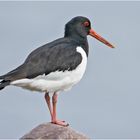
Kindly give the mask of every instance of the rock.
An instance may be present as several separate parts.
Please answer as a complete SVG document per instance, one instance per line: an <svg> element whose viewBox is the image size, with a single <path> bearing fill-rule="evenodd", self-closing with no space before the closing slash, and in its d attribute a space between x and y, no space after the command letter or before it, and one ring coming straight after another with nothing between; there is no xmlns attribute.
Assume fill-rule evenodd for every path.
<svg viewBox="0 0 140 140"><path fill-rule="evenodd" d="M50 123L45 123L47 124L42 124L36 127L28 133L24 135L21 139L90 139L88 138L84 135L79 133L80 132L77 132L70 127L65 127L57 125Z"/></svg>

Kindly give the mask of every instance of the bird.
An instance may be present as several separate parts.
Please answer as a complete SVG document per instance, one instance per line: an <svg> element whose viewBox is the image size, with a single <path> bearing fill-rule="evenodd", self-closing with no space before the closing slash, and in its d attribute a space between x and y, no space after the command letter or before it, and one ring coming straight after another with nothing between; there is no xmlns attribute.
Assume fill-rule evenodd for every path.
<svg viewBox="0 0 140 140"><path fill-rule="evenodd" d="M49 111L51 118L51 123L62 126L68 126L69 124L62 120L57 119L57 109L56 107L59 93L65 91L69 90L81 80L85 72L87 64L87 60L89 52L89 47L87 37L89 35L103 43L110 48L115 48L112 44L95 32L94 28L91 28L91 24L90 20L86 17L82 16L76 16L66 23L65 28L64 37L62 37L44 45L34 50L29 54L25 60L20 66L5 74L0 77L0 90L4 89L7 86L11 85L23 88L28 90L41 92L44 93L44 97L46 101Z"/></svg>

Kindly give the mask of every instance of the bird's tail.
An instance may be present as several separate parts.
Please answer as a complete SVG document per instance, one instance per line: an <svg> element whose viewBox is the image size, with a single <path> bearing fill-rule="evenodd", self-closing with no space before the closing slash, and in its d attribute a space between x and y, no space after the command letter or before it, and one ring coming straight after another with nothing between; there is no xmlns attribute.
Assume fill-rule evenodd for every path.
<svg viewBox="0 0 140 140"><path fill-rule="evenodd" d="M0 82L0 90L4 89L4 88L10 84L10 81L8 79L7 81L3 79L3 76L0 76L1 81Z"/></svg>
<svg viewBox="0 0 140 140"><path fill-rule="evenodd" d="M0 90L1 90L7 86L10 85L11 80L12 81L26 77L26 73L24 73L25 69L24 65L22 65L13 70L9 72L8 73L1 76L0 77Z"/></svg>

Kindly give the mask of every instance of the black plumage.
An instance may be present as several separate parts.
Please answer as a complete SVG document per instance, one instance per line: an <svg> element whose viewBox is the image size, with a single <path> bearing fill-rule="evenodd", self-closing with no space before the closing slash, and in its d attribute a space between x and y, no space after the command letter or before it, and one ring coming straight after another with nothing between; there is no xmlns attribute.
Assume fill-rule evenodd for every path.
<svg viewBox="0 0 140 140"><path fill-rule="evenodd" d="M82 17L77 17L76 19L74 18L66 24L64 37L44 45L36 49L32 52L29 55L23 64L11 71L4 75L0 76L1 81L0 84L0 89L2 89L6 86L10 84L10 82L21 79L26 78L27 78L31 79L43 74L47 75L52 72L57 71L63 71L63 72L67 70L70 71L74 70L81 62L82 60L81 54L76 51L76 48L79 46L83 48L88 56L88 48L87 37L88 31L86 27L80 25L83 29L79 28L77 29L80 23L86 21L89 19ZM83 32L81 31L86 30Z"/></svg>
<svg viewBox="0 0 140 140"><path fill-rule="evenodd" d="M45 46L40 47L35 50L30 54L22 65L15 69L5 75L1 76L0 79L4 79L6 81L11 81L23 78L34 78L38 76L38 75L42 75L44 74L46 75L52 72L57 71L63 71L67 70L70 71L74 69L81 63L82 59L81 54L76 51L76 47L78 46L78 43L74 41L73 42L66 38L62 38L60 39L55 41L49 44L43 45Z"/></svg>

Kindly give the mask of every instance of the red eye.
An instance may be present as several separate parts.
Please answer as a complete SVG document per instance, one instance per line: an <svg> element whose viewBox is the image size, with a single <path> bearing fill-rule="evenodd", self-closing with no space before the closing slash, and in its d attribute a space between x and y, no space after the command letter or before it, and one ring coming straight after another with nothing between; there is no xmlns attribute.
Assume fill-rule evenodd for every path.
<svg viewBox="0 0 140 140"><path fill-rule="evenodd" d="M89 22L87 21L85 21L84 24L85 27L88 27L89 26Z"/></svg>

